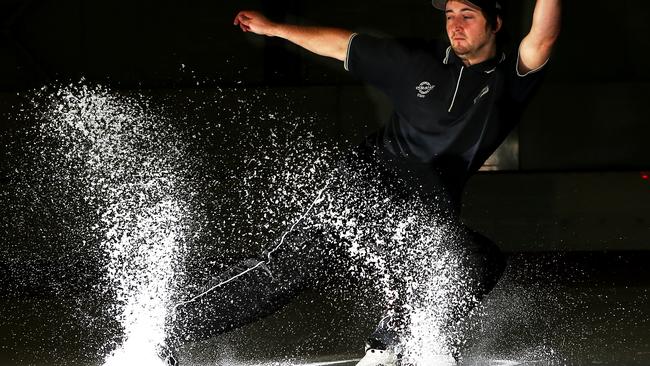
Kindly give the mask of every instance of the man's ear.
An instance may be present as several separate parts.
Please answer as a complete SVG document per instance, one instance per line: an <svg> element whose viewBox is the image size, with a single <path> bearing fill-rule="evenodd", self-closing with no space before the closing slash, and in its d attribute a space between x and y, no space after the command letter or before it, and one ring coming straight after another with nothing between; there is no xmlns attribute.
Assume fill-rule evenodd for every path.
<svg viewBox="0 0 650 366"><path fill-rule="evenodd" d="M499 32L502 26L502 20L501 16L497 16L496 23L496 27L493 31L493 33L495 33Z"/></svg>

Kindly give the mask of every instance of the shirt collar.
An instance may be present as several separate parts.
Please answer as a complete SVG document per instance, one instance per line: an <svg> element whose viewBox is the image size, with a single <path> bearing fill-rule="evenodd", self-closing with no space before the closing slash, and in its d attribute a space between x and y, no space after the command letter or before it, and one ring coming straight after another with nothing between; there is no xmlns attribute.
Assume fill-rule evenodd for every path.
<svg viewBox="0 0 650 366"><path fill-rule="evenodd" d="M497 65L503 62L507 56L502 51L500 57L495 57L487 60L481 63L469 67L467 68L479 72L483 72L487 74L491 73L496 70ZM464 65L463 61L454 53L450 45L446 50L443 60L443 64L454 64L462 66Z"/></svg>

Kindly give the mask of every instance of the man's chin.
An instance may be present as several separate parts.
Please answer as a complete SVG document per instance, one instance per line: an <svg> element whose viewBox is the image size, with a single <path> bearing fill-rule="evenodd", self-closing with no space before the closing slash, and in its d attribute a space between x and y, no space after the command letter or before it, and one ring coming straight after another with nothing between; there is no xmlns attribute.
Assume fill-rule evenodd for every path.
<svg viewBox="0 0 650 366"><path fill-rule="evenodd" d="M452 49L456 55L461 56L465 55L469 53L469 49L466 47L455 45L452 44Z"/></svg>

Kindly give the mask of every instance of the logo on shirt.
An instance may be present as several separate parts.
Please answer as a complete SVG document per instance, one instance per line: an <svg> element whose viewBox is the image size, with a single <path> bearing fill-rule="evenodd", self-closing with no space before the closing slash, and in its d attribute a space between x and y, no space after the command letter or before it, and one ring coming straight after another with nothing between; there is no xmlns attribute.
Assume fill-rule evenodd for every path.
<svg viewBox="0 0 650 366"><path fill-rule="evenodd" d="M490 91L489 86L485 86L487 87L484 87L477 97L474 100L474 104L475 104L484 96Z"/></svg>
<svg viewBox="0 0 650 366"><path fill-rule="evenodd" d="M435 88L435 86L430 83L426 81L422 81L416 88L418 92L417 96L421 98L424 98L429 92Z"/></svg>

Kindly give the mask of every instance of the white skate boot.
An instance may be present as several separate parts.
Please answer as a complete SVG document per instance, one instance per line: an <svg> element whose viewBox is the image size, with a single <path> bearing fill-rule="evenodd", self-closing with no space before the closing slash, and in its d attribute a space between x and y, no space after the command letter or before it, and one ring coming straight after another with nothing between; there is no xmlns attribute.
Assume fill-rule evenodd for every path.
<svg viewBox="0 0 650 366"><path fill-rule="evenodd" d="M395 353L390 350L383 350L379 349L369 348L366 352L365 356L358 362L356 366L397 366L397 357Z"/></svg>

